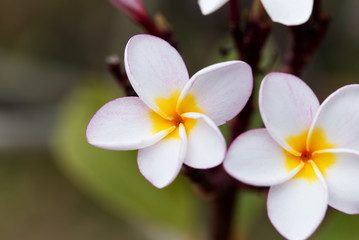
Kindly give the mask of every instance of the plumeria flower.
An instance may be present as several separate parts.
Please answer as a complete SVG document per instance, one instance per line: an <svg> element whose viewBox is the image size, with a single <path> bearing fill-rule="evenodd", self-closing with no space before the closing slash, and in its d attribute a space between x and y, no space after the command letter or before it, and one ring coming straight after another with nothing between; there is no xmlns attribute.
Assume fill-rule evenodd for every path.
<svg viewBox="0 0 359 240"><path fill-rule="evenodd" d="M305 23L309 18L312 12L314 0L261 0L262 3L268 14L273 21L289 26L294 25L299 25ZM198 0L198 3L203 14L207 15L212 13L229 1L227 0Z"/></svg>
<svg viewBox="0 0 359 240"><path fill-rule="evenodd" d="M239 61L232 61L220 63L204 68L189 79L188 72L180 55L171 45L159 38L148 35L137 35L130 39L125 50L125 66L128 77L134 89L139 97L122 97L109 102L99 109L90 121L87 128L87 138L89 143L100 148L115 150L130 150L139 149L137 159L140 172L156 187L161 188L171 183L178 174L183 163L193 168L204 169L214 167L222 163L226 149L225 141L217 126L225 123L237 115L245 105L252 91L252 77L251 68L246 63Z"/></svg>
<svg viewBox="0 0 359 240"><path fill-rule="evenodd" d="M302 81L293 75L282 73L271 73L266 76L261 85L259 96L260 113L267 129L255 129L244 133L234 140L229 149L224 164L226 171L235 178L245 183L257 186L270 186L267 202L268 216L275 228L285 237L289 239L306 239L314 232L324 218L328 204L336 209L349 214L359 214L359 85L351 85L343 87L332 94L320 105L312 90Z"/></svg>

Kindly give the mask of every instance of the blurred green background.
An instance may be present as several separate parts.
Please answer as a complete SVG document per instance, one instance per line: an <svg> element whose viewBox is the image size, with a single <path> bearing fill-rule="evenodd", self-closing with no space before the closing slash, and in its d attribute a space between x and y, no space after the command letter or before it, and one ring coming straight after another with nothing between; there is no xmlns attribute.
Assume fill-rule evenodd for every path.
<svg viewBox="0 0 359 240"><path fill-rule="evenodd" d="M126 42L131 36L143 32L125 16L106 1L64 0L35 0L31 1L15 0L0 0L0 239L11 240L53 240L162 239L166 240L207 239L208 205L195 195L196 191L185 177L179 176L173 184L163 190L157 190L138 173L135 152L117 152L101 150L88 145L85 138L86 125L97 109L109 100L122 96L123 92L106 70L105 59L109 54L117 54L122 57ZM322 100L337 88L350 83L359 83L359 14L359 1L324 1L325 9L332 15L332 22L324 42L302 76ZM196 0L173 1L157 0L143 0L151 16L161 11L173 27L183 57L191 74L208 65L225 59L219 55L219 47L231 47L231 41L227 28L225 8L209 16L201 16ZM244 239L282 239L267 220L264 194L246 191L239 198L235 225L233 231ZM359 216L349 216L330 209L325 220L311 239L359 239ZM267 48L267 60L278 55L280 62L285 56L285 52L288 47L288 33L285 27L274 23L274 30ZM243 6L248 6L252 1L246 0Z"/></svg>

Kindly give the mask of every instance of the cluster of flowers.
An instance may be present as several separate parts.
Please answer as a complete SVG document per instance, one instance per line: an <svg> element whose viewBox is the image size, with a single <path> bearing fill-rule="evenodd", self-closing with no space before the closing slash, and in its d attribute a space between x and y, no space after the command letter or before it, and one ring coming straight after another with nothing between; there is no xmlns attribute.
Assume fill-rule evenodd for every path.
<svg viewBox="0 0 359 240"><path fill-rule="evenodd" d="M297 25L305 23L310 17L312 12L314 0L260 0L266 10L272 21L280 23L286 25ZM149 17L141 1L142 0L110 0L111 3L121 9L136 20L138 23L145 19L148 19ZM198 0L198 3L203 14L206 15L210 14L217 10L230 0Z"/></svg>
<svg viewBox="0 0 359 240"><path fill-rule="evenodd" d="M170 44L159 38L145 34L132 37L127 44L125 52L125 66L127 75L138 97L122 97L109 102L99 109L90 121L86 132L88 143L98 147L111 150L131 150L138 149L138 167L143 176L155 186L161 188L170 184L177 176L183 164L198 169L207 169L223 164L228 174L245 183L257 186L269 186L267 205L269 218L277 230L285 237L291 239L304 239L310 236L320 224L325 215L328 204L332 207L348 214L359 214L359 85L350 85L341 88L329 96L321 105L312 90L300 79L290 74L274 72L267 75L262 81L259 94L259 104L261 116L266 128L250 130L237 137L226 152L226 142L218 127L232 119L242 110L252 93L253 79L250 66L243 61L230 61L212 65L201 70L190 78L185 65L180 55ZM275 19L280 19L278 9L272 5L295 2L287 0L262 0L270 16ZM205 13L211 12L223 4L226 0L209 1L199 0L200 5ZM310 8L313 4L313 0L298 1L297 7ZM299 18L294 21L292 16L291 21L297 23Z"/></svg>
<svg viewBox="0 0 359 240"><path fill-rule="evenodd" d="M266 10L272 21L280 23L286 25L297 25L305 23L311 15L313 7L314 0L260 0ZM198 3L203 14L205 15L210 14L217 10L222 6L230 0L198 0Z"/></svg>

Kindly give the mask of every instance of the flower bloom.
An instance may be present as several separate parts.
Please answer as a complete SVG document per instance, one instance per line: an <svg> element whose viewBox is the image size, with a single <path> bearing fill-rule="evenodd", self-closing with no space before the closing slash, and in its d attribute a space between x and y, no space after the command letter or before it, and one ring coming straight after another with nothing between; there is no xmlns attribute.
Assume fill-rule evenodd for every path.
<svg viewBox="0 0 359 240"><path fill-rule="evenodd" d="M259 96L260 113L267 129L255 129L244 133L234 140L228 151L224 164L226 171L235 178L248 184L259 186L270 186L267 202L268 216L275 228L285 237L289 239L306 239L316 230L324 217L328 204L336 209L349 214L359 214L359 85L351 85L343 87L332 94L320 105L315 95L305 83L293 75L282 73L271 73L266 76L261 85Z"/></svg>
<svg viewBox="0 0 359 240"><path fill-rule="evenodd" d="M161 188L171 183L178 174L183 163L193 168L204 169L214 167L222 163L226 149L225 141L217 126L229 121L241 111L251 94L253 82L251 68L246 63L239 61L230 61L212 65L199 71L190 80L184 63L180 55L170 44L159 38L148 35L137 35L130 39L125 50L125 66L128 77L134 89L139 97L122 97L109 102L99 109L90 121L87 128L87 139L90 144L101 148L113 150L128 150L139 149L137 159L140 172L156 187Z"/></svg>
<svg viewBox="0 0 359 240"><path fill-rule="evenodd" d="M312 12L313 6L313 0L261 0L261 1L269 16L271 17L272 21L280 23L288 26L295 25L299 25L305 23L309 18ZM198 3L203 14L206 15L212 13L229 1L227 0L199 0Z"/></svg>

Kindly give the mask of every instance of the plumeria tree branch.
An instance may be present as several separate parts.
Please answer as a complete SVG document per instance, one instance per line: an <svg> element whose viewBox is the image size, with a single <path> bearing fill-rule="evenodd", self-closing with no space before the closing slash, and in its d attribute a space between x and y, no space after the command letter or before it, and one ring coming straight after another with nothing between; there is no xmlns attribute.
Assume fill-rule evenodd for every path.
<svg viewBox="0 0 359 240"><path fill-rule="evenodd" d="M130 83L127 76L124 72L121 65L120 58L116 55L111 55L107 57L106 62L108 70L117 82L124 90L126 95L129 96L137 96Z"/></svg>
<svg viewBox="0 0 359 240"><path fill-rule="evenodd" d="M254 73L258 72L257 71L261 53L264 45L270 32L271 28L271 24L266 17L262 17L265 13L262 5L259 1L255 1L253 7L251 14L248 20L245 24L241 24L241 20L240 11L238 11L238 0L230 0L228 4L228 17L229 29L232 35L233 41L236 47L238 54L239 59L245 61L251 66Z"/></svg>
<svg viewBox="0 0 359 240"><path fill-rule="evenodd" d="M224 170L222 165L211 169L206 170L194 169L184 165L182 168L182 173L186 175L198 188L200 193L204 198L209 200L211 204L210 229L209 231L210 235L209 239L216 240L223 240L230 239L230 236L233 217L238 190L239 182L227 174Z"/></svg>
<svg viewBox="0 0 359 240"><path fill-rule="evenodd" d="M211 231L211 240L221 240L230 239L232 225L234 216L236 199L238 191L236 182L233 178L226 174L221 174L224 181L225 181L221 188L218 189L216 194L212 201L212 215L211 224L212 222ZM224 171L222 165L220 172Z"/></svg>
<svg viewBox="0 0 359 240"><path fill-rule="evenodd" d="M310 61L317 50L326 34L330 21L330 16L321 9L321 4L320 0L316 0L314 3L313 12L311 19L306 23L302 25L297 26L293 26L289 28L291 32L292 38L292 44L290 52L287 60L285 64L282 69L282 71L290 73L297 75L300 75L304 68Z"/></svg>
<svg viewBox="0 0 359 240"><path fill-rule="evenodd" d="M195 169L185 165L183 165L182 168L181 172L189 178L191 182L195 184L198 188L200 194L205 198L212 198L212 197L216 190L216 186L210 174L208 174L208 171L203 170L199 169Z"/></svg>
<svg viewBox="0 0 359 240"><path fill-rule="evenodd" d="M229 0L228 5L228 18L229 30L232 36L235 47L236 47L238 58L240 58L240 54L241 44L243 33L240 27L240 19L241 17L239 9L238 10L239 5L238 0Z"/></svg>
<svg viewBox="0 0 359 240"><path fill-rule="evenodd" d="M229 28L240 59L246 62L251 66L254 76L256 76L259 72L258 67L263 47L268 37L271 30L271 25L267 18L263 17L265 13L262 5L259 1L255 1L253 7L251 15L248 21L244 26L244 30L239 29L241 25L239 21L241 20L238 9L238 0L230 0L228 5L229 19ZM244 131L245 131L249 123L250 117L253 110L253 102L251 96L246 106L233 122L232 126L231 137L232 140Z"/></svg>
<svg viewBox="0 0 359 240"><path fill-rule="evenodd" d="M265 13L262 5L259 1L255 1L253 7L252 11L247 24L246 24L242 40L239 51L240 51L240 58L251 66L254 74L258 74L258 67L263 47L268 37L271 30L271 25L270 20L263 16Z"/></svg>

